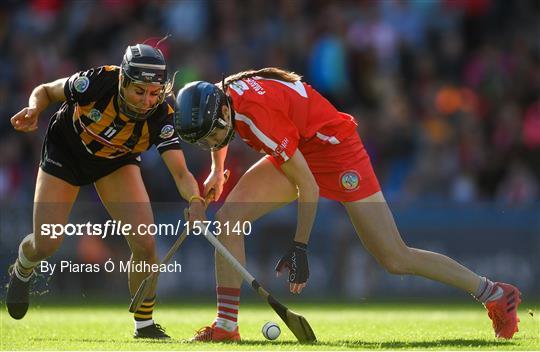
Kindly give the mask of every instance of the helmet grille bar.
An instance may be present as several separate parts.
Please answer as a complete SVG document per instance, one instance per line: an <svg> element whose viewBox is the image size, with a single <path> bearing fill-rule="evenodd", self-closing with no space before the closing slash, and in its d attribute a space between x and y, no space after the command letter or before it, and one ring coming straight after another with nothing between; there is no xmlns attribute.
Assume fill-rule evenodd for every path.
<svg viewBox="0 0 540 352"><path fill-rule="evenodd" d="M164 70L166 69L166 65L153 64L137 63L132 62L128 64L133 67L145 68L152 69L160 70Z"/></svg>

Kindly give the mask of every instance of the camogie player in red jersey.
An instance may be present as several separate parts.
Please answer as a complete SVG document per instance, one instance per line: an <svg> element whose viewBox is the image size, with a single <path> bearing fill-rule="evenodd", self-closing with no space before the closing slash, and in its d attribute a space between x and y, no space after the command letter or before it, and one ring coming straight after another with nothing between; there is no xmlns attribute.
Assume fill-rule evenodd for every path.
<svg viewBox="0 0 540 352"><path fill-rule="evenodd" d="M290 248L277 264L276 269L278 273L287 267L291 293L300 293L305 286L309 276L307 249L319 195L343 203L362 243L384 268L391 273L401 275L418 275L459 288L471 294L486 307L497 337L510 338L518 331L517 309L521 300L519 290L511 285L492 281L476 274L455 261L441 254L408 247L401 237L372 168L369 157L356 131L357 125L352 115L340 112L315 90L294 73L275 68L241 72L228 77L219 85L201 81L189 83L177 94L174 123L180 137L186 141L212 150L212 170L205 183L205 195L212 187L218 200L223 187L223 173L227 147L235 132L250 146L266 155L251 167L239 180L216 215L218 221L253 221L298 198L298 221L295 235ZM217 316L212 324L198 331L193 341L213 341L240 340L237 321L238 317L241 276L220 256L216 254L216 271L218 307ZM218 236L220 240L241 263L245 263L244 243L243 236Z"/></svg>

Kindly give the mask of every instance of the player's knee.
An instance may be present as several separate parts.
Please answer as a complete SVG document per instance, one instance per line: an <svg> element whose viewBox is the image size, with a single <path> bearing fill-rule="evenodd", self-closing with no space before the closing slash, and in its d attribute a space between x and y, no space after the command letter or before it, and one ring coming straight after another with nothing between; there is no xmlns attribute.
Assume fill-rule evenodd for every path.
<svg viewBox="0 0 540 352"><path fill-rule="evenodd" d="M141 260L152 261L156 256L155 242L152 238L151 240L144 240L136 241L136 243L132 243L131 248L134 257Z"/></svg>
<svg viewBox="0 0 540 352"><path fill-rule="evenodd" d="M392 259L390 260L386 260L381 263L387 272L391 274L398 275L402 275L407 274L407 272L401 262Z"/></svg>
<svg viewBox="0 0 540 352"><path fill-rule="evenodd" d="M380 263L385 269L388 273L396 275L404 275L411 274L410 262L408 258L408 248L391 253L385 255L377 258Z"/></svg>

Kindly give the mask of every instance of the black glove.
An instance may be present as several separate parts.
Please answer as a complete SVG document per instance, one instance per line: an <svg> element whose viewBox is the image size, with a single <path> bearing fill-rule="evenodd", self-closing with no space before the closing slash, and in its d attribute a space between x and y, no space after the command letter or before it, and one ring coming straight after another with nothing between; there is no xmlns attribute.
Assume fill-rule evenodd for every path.
<svg viewBox="0 0 540 352"><path fill-rule="evenodd" d="M280 259L275 268L276 272L282 272L283 268L285 267L289 269L289 273L288 280L291 283L304 283L308 281L309 275L309 271L307 253L307 245L303 243L297 242L293 242L292 246L286 254Z"/></svg>

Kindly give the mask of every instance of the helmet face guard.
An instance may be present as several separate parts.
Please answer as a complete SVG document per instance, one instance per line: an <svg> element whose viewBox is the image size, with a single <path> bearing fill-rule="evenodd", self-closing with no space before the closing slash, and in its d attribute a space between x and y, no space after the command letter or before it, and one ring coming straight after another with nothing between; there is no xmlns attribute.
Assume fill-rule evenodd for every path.
<svg viewBox="0 0 540 352"><path fill-rule="evenodd" d="M234 124L231 114L231 122L227 123L224 119L220 118L216 120L214 124L211 128L209 132L198 140L192 143L203 149L215 151L220 149L228 145L235 135ZM211 145L206 138L219 129L226 129L226 134L223 139L216 144Z"/></svg>
<svg viewBox="0 0 540 352"><path fill-rule="evenodd" d="M229 111L231 111L230 120L230 121L227 125L227 126L221 128L227 128L227 133L222 141L221 141L216 145L210 148L213 150L217 150L221 149L226 146L233 140L235 136L234 121L234 111L231 109L229 104Z"/></svg>
<svg viewBox="0 0 540 352"><path fill-rule="evenodd" d="M223 91L213 84L208 82L200 81L190 83L185 86L178 92L175 103L174 125L176 130L181 138L188 143L196 145L204 149L218 150L230 143L234 136L234 112L231 108L228 98ZM210 145L206 138L220 129L225 129L226 133L225 137L215 145ZM231 113L229 122L225 121L222 110L223 105L228 106Z"/></svg>
<svg viewBox="0 0 540 352"><path fill-rule="evenodd" d="M172 84L167 78L167 69L165 60L160 50L149 45L143 44L138 44L133 46L128 46L122 61L119 82L119 108L121 112L133 120L142 121L149 117L165 99L166 95L171 91ZM142 109L131 103L126 99L125 90L131 83L156 86L160 88L160 93L155 104L148 108Z"/></svg>

